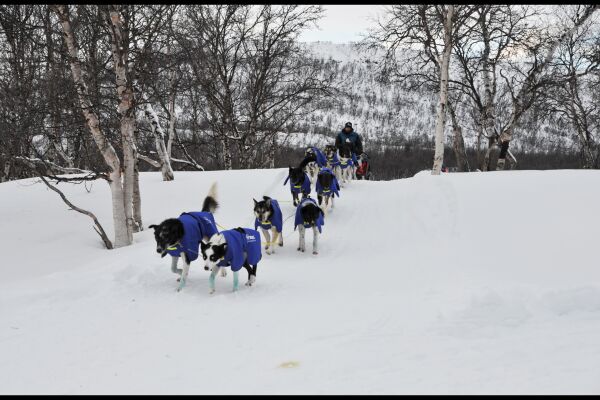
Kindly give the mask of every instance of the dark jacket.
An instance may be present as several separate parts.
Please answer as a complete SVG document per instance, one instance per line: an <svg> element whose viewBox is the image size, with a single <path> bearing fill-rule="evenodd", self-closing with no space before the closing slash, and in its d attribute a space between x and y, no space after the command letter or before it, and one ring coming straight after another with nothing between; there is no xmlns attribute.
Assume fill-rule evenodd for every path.
<svg viewBox="0 0 600 400"><path fill-rule="evenodd" d="M359 134L353 130L348 134L342 129L337 135L335 145L338 150L341 150L343 144L348 138L352 145L352 152L359 155L363 152L362 142Z"/></svg>

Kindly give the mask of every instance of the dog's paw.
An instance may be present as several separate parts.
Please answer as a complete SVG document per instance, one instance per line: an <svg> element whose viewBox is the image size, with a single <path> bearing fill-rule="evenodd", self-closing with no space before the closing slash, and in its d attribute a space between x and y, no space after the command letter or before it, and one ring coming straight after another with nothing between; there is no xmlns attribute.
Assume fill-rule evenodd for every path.
<svg viewBox="0 0 600 400"><path fill-rule="evenodd" d="M298 246L297 251L301 251L301 247L299 247Z"/></svg>
<svg viewBox="0 0 600 400"><path fill-rule="evenodd" d="M212 289L209 289L209 294L214 294L215 293L215 289L214 288L210 288Z"/></svg>
<svg viewBox="0 0 600 400"><path fill-rule="evenodd" d="M181 278L182 277L179 277L175 280L178 282L180 282Z"/></svg>
<svg viewBox="0 0 600 400"><path fill-rule="evenodd" d="M252 286L255 282L256 278L253 274L252 276L250 276L249 280L244 284L247 286Z"/></svg>
<svg viewBox="0 0 600 400"><path fill-rule="evenodd" d="M312 255L313 254L314 255L318 255L318 252L317 251L313 251Z"/></svg>
<svg viewBox="0 0 600 400"><path fill-rule="evenodd" d="M277 245L279 245L279 247L283 247L283 242L281 242Z"/></svg>
<svg viewBox="0 0 600 400"><path fill-rule="evenodd" d="M224 268L222 268L221 271L221 275L222 277L226 277L227 275L227 270Z"/></svg>

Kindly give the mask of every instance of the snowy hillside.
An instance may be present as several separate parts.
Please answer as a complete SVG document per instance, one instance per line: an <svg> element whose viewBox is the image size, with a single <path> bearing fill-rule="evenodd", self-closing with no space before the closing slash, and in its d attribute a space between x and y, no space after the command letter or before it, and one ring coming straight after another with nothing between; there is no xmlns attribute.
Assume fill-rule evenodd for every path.
<svg viewBox="0 0 600 400"><path fill-rule="evenodd" d="M104 250L87 217L66 209L56 194L30 179L0 184L2 261L0 267L0 394L368 394L600 394L600 273L597 250L600 225L597 200L600 195L600 171L555 170L449 174L435 177L423 172L413 178L386 182L358 181L343 189L335 209L326 219L318 256L296 252L298 237L289 219L284 224L284 247L259 263L256 286L231 293L232 275L217 279L215 295L208 295L208 274L198 261L192 264L188 285L176 294L176 276L169 271L169 260L157 256L151 229L135 235L135 245L111 251ZM252 198L268 194L282 201L284 218L293 213L288 187L282 186L285 169L195 172L176 172L176 181L162 182L159 173L141 173L142 208L145 226L199 208L211 182L218 180L220 208L216 214L217 223L228 228L252 225ZM96 182L88 194L83 185L60 185L76 205L93 210L111 233L109 185Z"/></svg>
<svg viewBox="0 0 600 400"><path fill-rule="evenodd" d="M334 99L322 102L316 111L309 114L297 126L299 131L323 133L327 135L339 131L346 121L352 121L357 131L363 135L365 143L382 142L387 144L398 143L417 137L432 139L435 125L437 94L425 90L409 90L398 84L384 84L378 81L378 69L385 51L360 49L351 43L311 42L305 44L307 52L317 59L321 60L323 75L335 73L337 85L345 94ZM560 145L568 148L577 142L576 134L558 114L542 117L533 107L531 112L525 114L521 123L517 128L512 148L517 151L544 150ZM467 107L457 111L463 127L464 140L467 146L475 146L477 133L470 122L472 110ZM446 144L452 145L452 128L449 116L446 128ZM409 58L408 54L416 50L405 50L402 57ZM451 66L456 77L457 60Z"/></svg>

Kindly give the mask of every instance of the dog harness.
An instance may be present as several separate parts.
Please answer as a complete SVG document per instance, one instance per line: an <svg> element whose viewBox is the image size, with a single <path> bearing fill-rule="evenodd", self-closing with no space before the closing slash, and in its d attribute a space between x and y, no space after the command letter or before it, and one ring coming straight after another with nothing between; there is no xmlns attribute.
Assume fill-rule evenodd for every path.
<svg viewBox="0 0 600 400"><path fill-rule="evenodd" d="M283 222L282 213L279 205L277 200L271 199L271 205L273 209L273 213L270 221L262 222L258 220L258 218L255 219L255 230L259 225L264 229L268 230L273 226L276 228L277 232L282 232L282 226Z"/></svg>
<svg viewBox="0 0 600 400"><path fill-rule="evenodd" d="M245 234L233 229L220 232L224 236L227 243L227 249L224 259L217 264L219 267L230 266L232 271L239 271L246 261L251 265L257 265L262 256L261 251L261 240L258 231L247 228L243 228Z"/></svg>
<svg viewBox="0 0 600 400"><path fill-rule="evenodd" d="M344 162L343 162L340 161L341 170L342 168L343 170L353 165L353 161L351 157Z"/></svg>
<svg viewBox="0 0 600 400"><path fill-rule="evenodd" d="M176 246L167 248L168 254L175 257L179 257L182 251L184 252L189 262L196 260L199 254L199 246L200 242L204 236L210 237L214 234L218 232L213 214L209 212L185 212L180 215L179 219L183 225L184 232L184 236Z"/></svg>
<svg viewBox="0 0 600 400"><path fill-rule="evenodd" d="M310 198L304 198L299 204L296 210L295 219L295 223L294 230L296 230L296 227L303 224L306 229L312 226L309 224L305 224L303 220L301 210L304 205L308 202L312 202L316 207L321 208L317 204L315 200ZM324 221L323 214L319 212L319 216L315 223L320 233L322 232L322 225L324 225Z"/></svg>
<svg viewBox="0 0 600 400"><path fill-rule="evenodd" d="M337 179L331 169L327 168L322 168L318 175L325 174L330 174L332 177L332 186L328 189L324 189L321 184L317 176L316 187L316 191L319 195L326 196L331 196L335 197L336 194L339 198L339 192L340 188Z"/></svg>
<svg viewBox="0 0 600 400"><path fill-rule="evenodd" d="M316 161L319 167L322 168L326 166L327 164L327 159L321 150L316 147L310 147L310 148L314 153L316 157Z"/></svg>
<svg viewBox="0 0 600 400"><path fill-rule="evenodd" d="M302 184L300 185L295 185L290 179L289 174L284 182L284 185L290 180L290 188L292 193L297 193L301 192L306 194L310 194L311 192L311 187L310 180L307 174L305 172L304 175L304 180Z"/></svg>

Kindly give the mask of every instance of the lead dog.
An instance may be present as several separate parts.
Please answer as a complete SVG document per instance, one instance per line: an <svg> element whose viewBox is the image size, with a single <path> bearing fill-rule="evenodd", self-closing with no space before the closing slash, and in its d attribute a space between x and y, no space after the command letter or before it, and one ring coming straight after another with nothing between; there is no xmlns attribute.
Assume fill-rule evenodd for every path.
<svg viewBox="0 0 600 400"><path fill-rule="evenodd" d="M209 294L215 293L215 278L219 270L224 267L230 267L233 272L233 291L238 291L238 272L243 266L248 272L248 280L245 285L250 287L255 283L258 263L262 257L261 250L260 236L257 231L247 228L239 227L231 230L227 230L214 234L207 243L202 242L201 247L203 258L205 261L205 269L209 269L212 271L209 279Z"/></svg>
<svg viewBox="0 0 600 400"><path fill-rule="evenodd" d="M185 285L189 271L190 264L198 258L199 252L199 243L203 240L207 240L218 231L213 215L218 206L216 198L216 183L213 183L206 198L205 197L201 212L184 212L177 218L166 219L158 225L151 225L148 227L154 229L154 234L156 242L156 250L163 258L168 254L172 256L171 269L172 272L180 275L177 291L181 291ZM180 257L183 261L183 269L178 269L177 264Z"/></svg>
<svg viewBox="0 0 600 400"><path fill-rule="evenodd" d="M259 201L254 199L255 228L256 230L260 226L266 241L265 249L268 255L275 252L274 248L277 242L280 247L283 246L283 242L282 229L283 221L281 209L277 201L267 196L263 196L263 200ZM272 242L271 239L270 232L271 232L273 236Z"/></svg>
<svg viewBox="0 0 600 400"><path fill-rule="evenodd" d="M296 209L295 220L295 225L294 229L299 226L299 244L298 251L305 252L305 232L306 228L312 228L313 232L313 254L318 255L318 239L319 235L322 231L322 225L324 225L324 212L317 204L314 199L309 197L304 199L303 199Z"/></svg>

